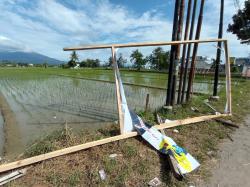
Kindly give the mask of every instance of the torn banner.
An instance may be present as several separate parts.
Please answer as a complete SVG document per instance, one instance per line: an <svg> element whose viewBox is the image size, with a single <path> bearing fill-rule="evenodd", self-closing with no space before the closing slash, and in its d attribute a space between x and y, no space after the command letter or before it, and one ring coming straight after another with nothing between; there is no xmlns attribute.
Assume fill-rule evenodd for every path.
<svg viewBox="0 0 250 187"><path fill-rule="evenodd" d="M190 172L194 170L199 167L200 164L199 164L197 160L192 157L186 150L178 146L171 138L166 136L161 133L154 127L152 127L142 121L142 119L132 111L128 107L123 86L118 66L116 61L114 58L114 63L115 77L117 81L120 94L121 101L122 115L125 117L123 118L124 130L123 128L124 133L133 131L135 128L141 136L156 149L161 152L165 154L169 154L173 156L177 163L177 166L182 175Z"/></svg>

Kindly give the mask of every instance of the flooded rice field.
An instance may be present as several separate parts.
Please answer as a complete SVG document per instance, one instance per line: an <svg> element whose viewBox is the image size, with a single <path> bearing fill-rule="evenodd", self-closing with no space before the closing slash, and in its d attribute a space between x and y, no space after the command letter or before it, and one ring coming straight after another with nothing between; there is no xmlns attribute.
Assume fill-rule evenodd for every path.
<svg viewBox="0 0 250 187"><path fill-rule="evenodd" d="M18 148L16 154L20 154L26 146L36 139L52 132L52 131L64 128L66 124L75 131L82 130L90 130L99 128L107 124L113 123L118 119L116 100L115 85L110 83L73 78L49 75L37 75L32 77L12 76L0 77L0 90L5 99L15 116L16 126L12 136L9 136L5 141L3 134L3 119L0 115L0 151L2 156L4 141L11 142L12 147L9 151ZM134 86L126 85L124 87L128 103L131 108L137 110L144 110L146 95L150 94L149 107L153 110L162 106L165 100L166 94L165 90ZM212 90L212 85L204 83L195 83L194 87L194 91L199 92L209 93L208 90ZM135 82L132 76L125 78L125 82ZM152 84L149 79L145 79L143 84L148 85ZM104 79L108 79L106 76L100 75ZM165 84L160 86L165 87ZM5 151L8 152L8 147Z"/></svg>

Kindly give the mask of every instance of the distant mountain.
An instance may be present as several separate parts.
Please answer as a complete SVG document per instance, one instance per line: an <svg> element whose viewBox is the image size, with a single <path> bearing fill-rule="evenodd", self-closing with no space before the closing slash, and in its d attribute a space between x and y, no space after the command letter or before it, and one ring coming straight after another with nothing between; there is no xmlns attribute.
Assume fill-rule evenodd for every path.
<svg viewBox="0 0 250 187"><path fill-rule="evenodd" d="M38 64L42 64L46 62L49 64L54 65L60 64L64 63L64 62L41 54L33 52L24 52L20 51L12 52L0 51L0 63L4 61L8 61L18 63L27 63Z"/></svg>

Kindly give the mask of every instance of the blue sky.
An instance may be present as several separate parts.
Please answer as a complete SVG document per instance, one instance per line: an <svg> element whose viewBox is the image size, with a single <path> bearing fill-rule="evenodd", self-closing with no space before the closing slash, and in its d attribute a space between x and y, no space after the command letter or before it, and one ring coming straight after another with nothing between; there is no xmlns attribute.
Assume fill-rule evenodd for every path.
<svg viewBox="0 0 250 187"><path fill-rule="evenodd" d="M0 38L0 50L12 50L33 51L55 58L66 61L69 56L69 52L62 52L62 47L89 44L127 43L132 42L155 41L169 41L171 38L173 13L174 7L174 0L32 0L0 0L0 23L1 27ZM218 0L206 0L204 19L201 36L202 39L209 38L217 38L219 16L219 5ZM234 35L226 32L227 25L231 21L231 17L237 10L234 4L234 0L225 0L224 38L228 39L232 56L248 56L250 51L249 45L241 45ZM79 53L81 59L88 58L99 58L103 60L107 59L110 55L110 51L106 50L99 50L97 51L88 51ZM215 57L216 47L211 44L201 45L199 51L199 55L205 55L211 57ZM121 49L119 52L123 53L125 57L129 57L132 49ZM152 48L142 48L141 50L145 55L149 54ZM242 6L243 0L239 1Z"/></svg>

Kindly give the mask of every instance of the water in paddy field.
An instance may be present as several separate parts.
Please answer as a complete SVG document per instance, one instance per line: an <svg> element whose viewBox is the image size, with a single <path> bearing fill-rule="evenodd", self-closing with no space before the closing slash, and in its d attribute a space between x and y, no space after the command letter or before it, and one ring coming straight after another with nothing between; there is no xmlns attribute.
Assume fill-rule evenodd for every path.
<svg viewBox="0 0 250 187"><path fill-rule="evenodd" d="M13 77L2 77L0 80L0 89L15 115L17 123L17 131L15 132L20 139L18 146L24 149L26 145L39 138L54 131L65 127L65 123L75 131L84 130L91 130L103 127L105 125L113 123L118 119L115 86L114 84L97 81L93 81L81 79L56 76L44 76L40 75L26 78L11 76ZM140 110L144 110L145 105L146 95L150 94L149 105L150 109L154 110L160 107L164 104L166 96L166 90L155 89L135 86L125 85L124 88L128 104L131 109ZM194 85L194 90L196 91L195 86L203 90L211 90L211 85L202 83L198 83ZM143 84L150 85L150 81L146 78ZM132 81L133 77L128 77L126 81ZM0 134L3 125L1 123L1 117L0 120ZM3 140L0 140L0 149L2 148ZM160 86L165 88L165 84Z"/></svg>
<svg viewBox="0 0 250 187"><path fill-rule="evenodd" d="M115 88L115 84L106 83L97 81L93 81L71 78L50 76L44 77L39 77L24 79L15 77L7 78L2 78L0 81L0 89L15 115L18 127L15 133L19 133L18 137L20 137L19 146L23 146L23 148L34 140L55 130L64 128L66 121L68 126L77 131L86 129L90 130L99 128L106 124L112 123L118 119ZM133 109L140 110L144 108L146 95L148 92L151 97L149 104L151 108L156 108L162 105L165 97L165 91L161 91L153 89L144 88L140 88L132 86L125 86L125 90L129 106Z"/></svg>

